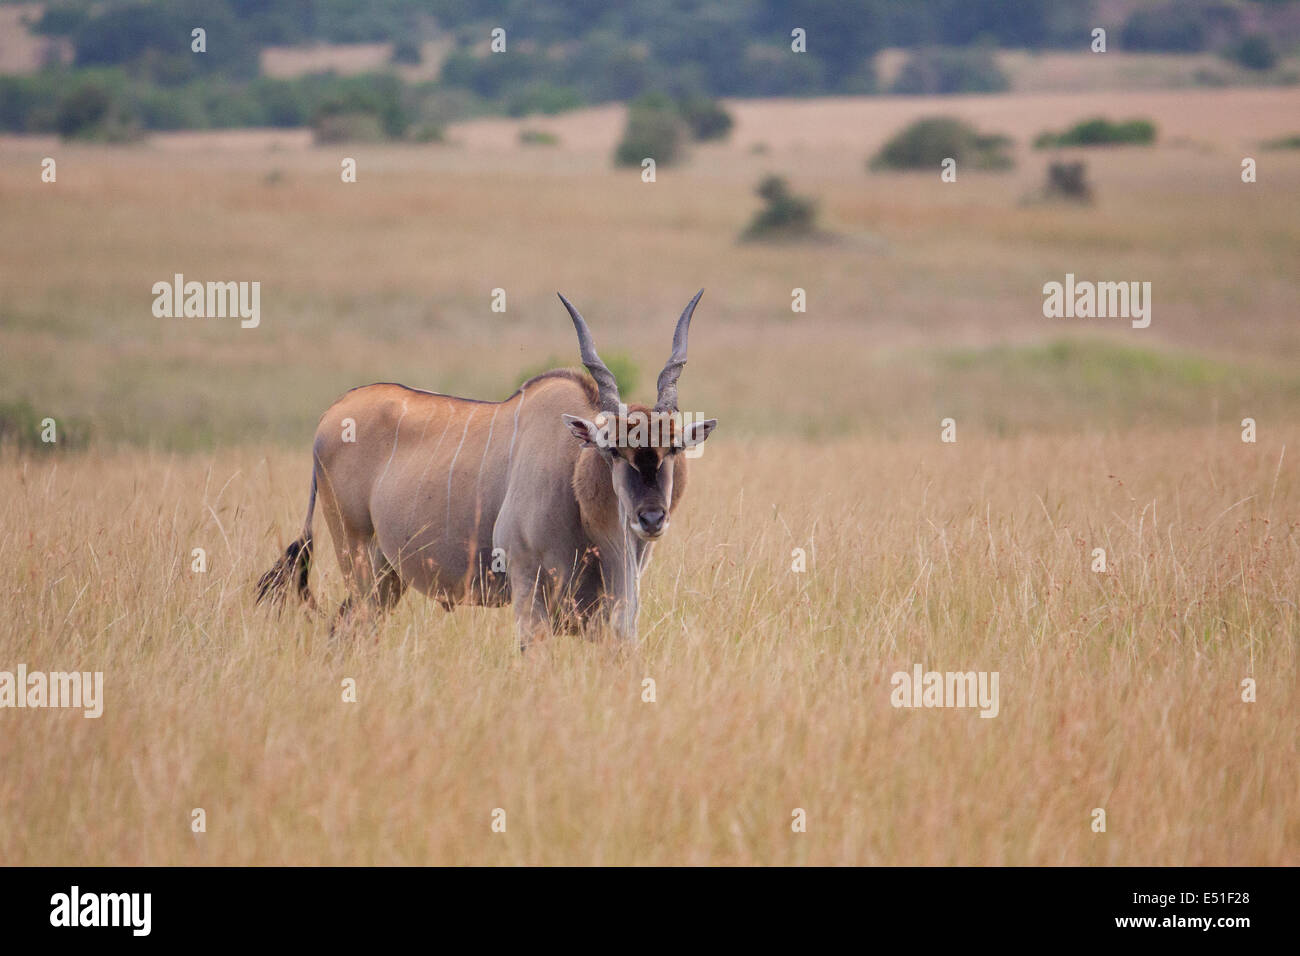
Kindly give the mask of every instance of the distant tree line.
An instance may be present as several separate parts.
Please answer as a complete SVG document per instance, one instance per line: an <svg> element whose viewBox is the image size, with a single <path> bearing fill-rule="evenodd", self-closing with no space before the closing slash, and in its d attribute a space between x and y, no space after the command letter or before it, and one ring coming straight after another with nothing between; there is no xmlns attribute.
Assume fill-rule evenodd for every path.
<svg viewBox="0 0 1300 956"><path fill-rule="evenodd" d="M405 87L393 74L372 74L353 77L314 75L293 79L257 78L241 82L218 76L169 87L143 82L112 67L74 71L52 71L28 77L0 76L0 130L36 133L56 132L67 137L128 139L142 131L249 127L301 127L315 124L324 116L361 112L374 116L386 138L404 136L419 118L419 90Z"/></svg>
<svg viewBox="0 0 1300 956"><path fill-rule="evenodd" d="M329 116L373 109L385 135L400 135L477 112L552 113L591 103L633 100L651 93L704 103L711 97L887 92L908 93L996 92L1008 87L992 53L999 47L1086 49L1095 18L1089 0L744 0L366 0L50 0L33 29L69 39L74 50L72 67L51 67L31 77L0 79L0 128L44 132L72 124L75 116L112 116L112 128L169 129L247 125L298 126ZM1119 48L1168 50L1221 49L1253 69L1268 69L1277 56L1269 38L1245 32L1246 12L1278 8L1279 3L1178 0L1137 5L1119 28ZM395 65L420 61L420 40L449 35L454 43L436 82L409 85L394 78L274 80L259 76L260 51L268 45L391 41ZM887 47L907 47L914 52L889 89L880 90L872 65L874 54ZM506 54L488 52L489 35L498 26L506 31ZM190 52L190 31L200 25L206 32L206 53ZM791 30L803 30L806 51L793 52Z"/></svg>

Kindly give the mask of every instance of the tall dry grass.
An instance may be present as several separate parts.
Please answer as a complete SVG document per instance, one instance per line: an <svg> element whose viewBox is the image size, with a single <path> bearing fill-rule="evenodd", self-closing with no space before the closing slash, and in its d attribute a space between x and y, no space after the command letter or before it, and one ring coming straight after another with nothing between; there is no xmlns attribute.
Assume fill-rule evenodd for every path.
<svg viewBox="0 0 1300 956"><path fill-rule="evenodd" d="M622 112L604 108L546 120L474 122L451 130L452 146L313 149L294 133L178 135L133 148L0 140L0 399L96 424L90 454L0 458L0 669L103 670L108 701L98 721L61 711L0 710L0 861L8 863L1297 863L1297 440L1300 422L1297 154L1257 152L1258 140L1293 132L1299 92L1284 90L736 103L736 134L648 184L608 165ZM332 645L323 622L255 610L249 587L296 531L305 504L311 425L340 390L371 380L395 380L481 398L500 398L547 357L573 363L571 330L553 294L564 289L591 320L603 353L631 355L649 389L679 309L700 284L710 288L696 319L682 401L723 421L694 472L687 504L649 570L637 650L559 639L520 658L508 610L444 612L415 595L373 637ZM864 158L906 121L945 111L1019 139L1017 171L1006 175L868 175ZM1098 113L1155 119L1160 145L1088 154L1099 201L1085 210L1027 203L1048 159L1024 146L1034 134ZM1040 288L1064 275L1153 282L1152 328L1045 321ZM153 318L151 285L178 272L192 279L263 281L261 327ZM752 188L769 171L819 198L834 244L759 247L734 241L757 205ZM1001 673L1001 714L890 708L889 676L912 666ZM322 527L314 590L336 602L342 589ZM561 135L551 151L518 146L523 122ZM1241 156L1259 155L1259 183L1239 182ZM339 182L340 156L358 158L358 183ZM1242 444L1237 421L1257 418L1260 443ZM939 419L957 418L958 444L939 443ZM40 183L40 159L58 157L58 183ZM790 313L792 287L807 290L808 313ZM793 808L808 811L808 833L790 832ZM194 547L207 549L209 571L190 572ZM207 810L207 833L190 832L193 808ZM490 312L495 287L507 289L507 313ZM1107 574L1090 571L1095 547L1107 550ZM1107 833L1090 830L1095 807L1108 811ZM505 835L488 827L496 807L508 812ZM1240 701L1244 677L1258 683L1256 703ZM342 702L343 679L356 679L358 703ZM791 572L793 548L807 552L807 572ZM656 681L657 702L642 703L643 679Z"/></svg>
<svg viewBox="0 0 1300 956"><path fill-rule="evenodd" d="M321 622L293 613L277 621L251 604L250 585L297 526L304 506L308 453L245 450L185 458L144 452L2 462L0 564L6 612L0 631L0 668L103 670L107 704L100 720L54 710L0 711L0 861L17 864L473 863L1296 864L1299 839L1296 583L1300 578L1300 485L1288 460L1300 432L1267 430L1258 445L1243 444L1234 429L1006 439L960 433L956 445L933 439L729 443L721 433L695 467L688 501L648 572L638 650L559 638L520 657L507 610L443 610L415 594L371 637L331 644ZM891 709L889 675L918 662L933 670L998 670L1001 712ZM322 528L313 588L328 603L342 591ZM190 572L193 547L208 549L208 573ZM1093 547L1107 549L1108 573L1090 571ZM1259 701L1242 703L1240 681L1255 678ZM790 571L793 548L807 550L807 573ZM190 832L194 807L207 811L207 832ZM808 812L807 833L790 831L795 807ZM1107 833L1090 830L1095 807L1107 810ZM343 703L341 681L355 679L359 701ZM506 833L490 831L494 808L506 810ZM644 678L656 681L657 702L642 702Z"/></svg>

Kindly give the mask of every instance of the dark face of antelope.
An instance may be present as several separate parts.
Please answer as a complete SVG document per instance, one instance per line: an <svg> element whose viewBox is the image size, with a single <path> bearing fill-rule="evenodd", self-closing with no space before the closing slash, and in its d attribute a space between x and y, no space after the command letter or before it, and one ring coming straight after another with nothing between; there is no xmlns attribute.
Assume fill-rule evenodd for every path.
<svg viewBox="0 0 1300 956"><path fill-rule="evenodd" d="M565 416L565 422L584 446L596 448L610 467L612 484L620 506L620 514L628 530L644 541L652 541L663 535L669 527L676 459L687 449L703 442L716 424L716 420L685 423L678 412L659 412L642 406L624 407L619 414L598 413L592 422L573 416Z"/></svg>
<svg viewBox="0 0 1300 956"><path fill-rule="evenodd" d="M677 409L676 382L685 363L690 319L703 290L692 299L678 322L673 343L673 353L658 379L658 399L653 409L642 405L625 406L621 401L614 378L596 353L586 323L565 297L560 296L574 321L583 361L598 385L600 412L590 421L570 414L562 417L572 433L586 447L594 447L608 464L622 522L629 531L644 541L653 541L668 531L676 456L702 443L717 424L716 419L685 421Z"/></svg>

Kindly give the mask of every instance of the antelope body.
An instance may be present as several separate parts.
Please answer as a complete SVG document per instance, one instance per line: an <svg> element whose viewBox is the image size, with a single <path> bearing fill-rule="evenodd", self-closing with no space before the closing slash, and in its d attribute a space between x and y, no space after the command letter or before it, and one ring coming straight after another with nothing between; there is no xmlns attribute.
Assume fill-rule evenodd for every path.
<svg viewBox="0 0 1300 956"><path fill-rule="evenodd" d="M521 648L557 629L579 630L606 624L621 638L635 639L640 579L654 541L663 534L686 486L685 450L707 439L717 420L683 423L677 409L676 382L686 358L688 327L701 290L678 319L671 357L659 377L656 406L623 405L613 375L597 355L585 320L562 295L578 336L581 356L592 378L562 369L531 378L503 402L480 402L392 384L376 384L350 390L324 413L316 431L311 491L303 533L258 583L258 600L281 600L292 581L300 598L315 606L307 583L313 546L312 518L319 499L349 593L339 612L340 620L393 607L412 586L450 609L458 604L513 605Z"/></svg>

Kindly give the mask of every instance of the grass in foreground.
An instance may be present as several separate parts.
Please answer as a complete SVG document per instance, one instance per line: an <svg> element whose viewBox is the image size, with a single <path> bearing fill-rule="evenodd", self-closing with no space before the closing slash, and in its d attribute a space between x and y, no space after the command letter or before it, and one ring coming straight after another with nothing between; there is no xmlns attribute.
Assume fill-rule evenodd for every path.
<svg viewBox="0 0 1300 956"><path fill-rule="evenodd" d="M1296 583L1300 576L1300 484L1282 446L1296 447L1300 433L1269 431L1253 446L1228 429L1099 436L887 441L713 443L695 468L688 503L648 572L640 649L626 653L564 637L520 658L507 611L443 611L417 594L372 638L331 646L322 623L291 615L277 622L251 606L250 586L300 521L306 482L306 455L242 450L184 458L143 452L0 462L5 487L0 564L7 613L0 627L0 668L104 670L107 702L98 721L61 711L0 710L0 819L0 858L9 863L755 863L1296 864L1300 799L1293 782L1298 732ZM918 662L937 670L999 670L1002 713L891 709L889 675ZM332 556L322 557L312 583L324 601L342 597ZM208 549L209 572L190 572L192 548ZM790 832L793 808L808 811L808 833ZM1241 703L1239 683L1258 681L1258 703ZM808 572L791 573L792 549L806 549ZM207 810L207 833L190 832L194 807ZM1090 832L1094 807L1107 810L1107 833ZM1108 573L1091 572L1094 547L1106 548ZM355 678L359 702L342 703L341 681ZM490 832L493 809L507 810L507 833ZM656 680L657 703L641 702L645 677Z"/></svg>

